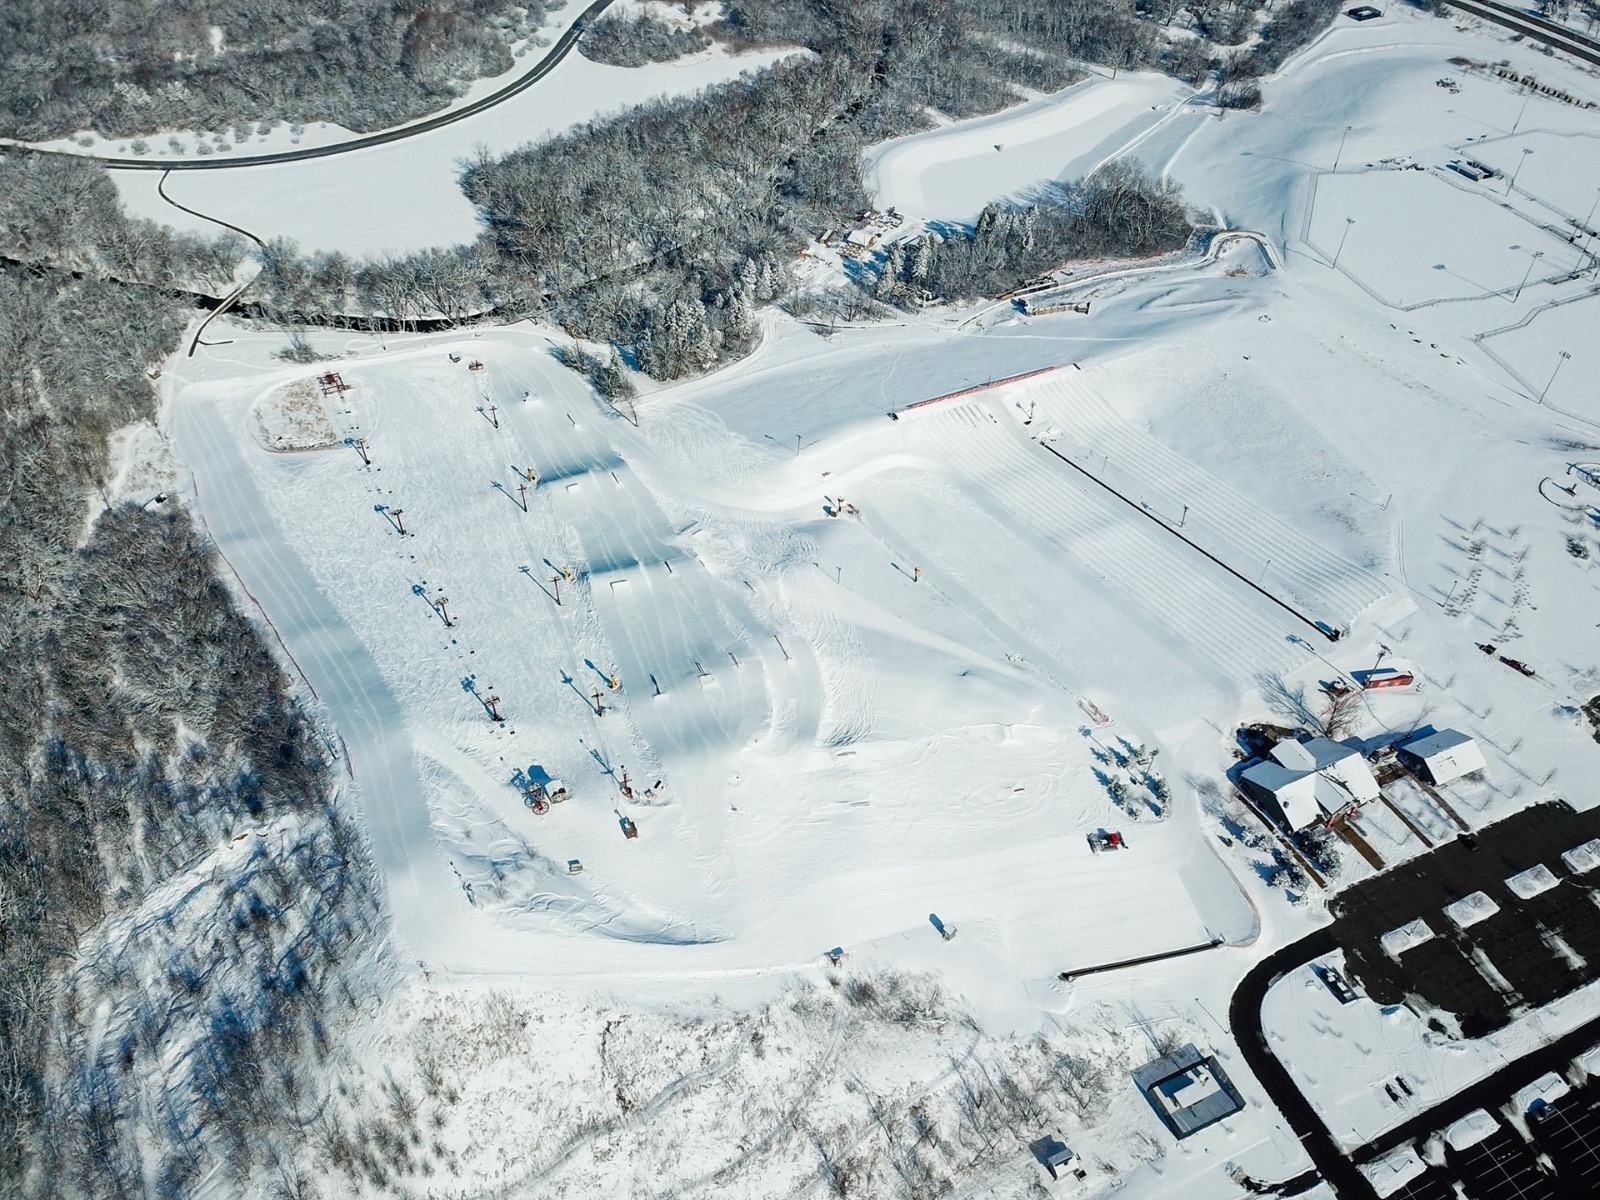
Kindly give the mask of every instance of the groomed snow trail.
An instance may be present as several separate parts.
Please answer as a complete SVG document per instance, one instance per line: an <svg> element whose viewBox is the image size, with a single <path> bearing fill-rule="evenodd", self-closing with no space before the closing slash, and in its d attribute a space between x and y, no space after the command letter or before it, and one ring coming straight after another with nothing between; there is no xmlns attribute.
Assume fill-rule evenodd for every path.
<svg viewBox="0 0 1600 1200"><path fill-rule="evenodd" d="M1031 410L1033 432L1054 428L1066 436L1056 447L1074 458L1102 456L1110 463L1101 472L1126 495L1125 479L1136 483L1133 493L1172 524L1182 520L1185 534L1243 572L1262 564L1269 589L1285 596L1314 618L1341 627L1386 595L1389 588L1367 571L1311 539L1262 506L1174 452L1123 418L1080 372L1059 371L1007 390L1014 417Z"/></svg>
<svg viewBox="0 0 1600 1200"><path fill-rule="evenodd" d="M1031 529L1051 547L1068 554L1161 622L1176 638L1194 645L1229 676L1247 684L1262 672L1288 672L1304 660L1287 637L1287 626L1265 610L1269 606L1186 546L1142 520L1132 519L1119 501L1082 480L1030 440L1019 425L996 416L994 400L986 398L943 405L903 419L913 443L970 478L981 494L991 496L1007 512L1009 524Z"/></svg>

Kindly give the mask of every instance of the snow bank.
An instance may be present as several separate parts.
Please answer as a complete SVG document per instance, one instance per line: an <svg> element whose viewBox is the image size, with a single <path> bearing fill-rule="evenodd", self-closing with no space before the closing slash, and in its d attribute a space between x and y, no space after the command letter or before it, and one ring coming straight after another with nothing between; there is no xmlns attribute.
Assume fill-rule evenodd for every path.
<svg viewBox="0 0 1600 1200"><path fill-rule="evenodd" d="M1409 1146L1386 1157L1365 1165L1360 1168L1380 1198L1386 1198L1423 1174L1428 1167L1414 1149Z"/></svg>
<svg viewBox="0 0 1600 1200"><path fill-rule="evenodd" d="M1552 1104L1570 1093L1571 1088L1562 1077L1552 1072L1542 1076L1518 1091L1514 1097L1518 1112L1527 1113L1539 1107Z"/></svg>
<svg viewBox="0 0 1600 1200"><path fill-rule="evenodd" d="M1600 1045L1596 1045L1575 1060L1577 1064L1586 1074L1590 1078L1600 1077Z"/></svg>
<svg viewBox="0 0 1600 1200"><path fill-rule="evenodd" d="M1530 899L1557 886L1560 881L1544 864L1538 864L1506 879L1506 885L1514 894L1523 899Z"/></svg>
<svg viewBox="0 0 1600 1200"><path fill-rule="evenodd" d="M1446 906L1444 912L1458 927L1465 928L1489 918L1499 911L1499 906L1488 896L1481 891L1472 893Z"/></svg>
<svg viewBox="0 0 1600 1200"><path fill-rule="evenodd" d="M1593 839L1563 853L1562 861L1574 875L1583 875L1600 867L1600 838Z"/></svg>
<svg viewBox="0 0 1600 1200"><path fill-rule="evenodd" d="M1498 1130L1498 1124L1488 1112L1479 1108L1447 1127L1443 1135L1448 1145L1458 1151L1464 1151L1494 1135Z"/></svg>
<svg viewBox="0 0 1600 1200"><path fill-rule="evenodd" d="M1386 933L1380 939L1380 944L1385 952L1396 958L1405 951L1416 947L1433 938L1435 934L1423 919L1419 918Z"/></svg>

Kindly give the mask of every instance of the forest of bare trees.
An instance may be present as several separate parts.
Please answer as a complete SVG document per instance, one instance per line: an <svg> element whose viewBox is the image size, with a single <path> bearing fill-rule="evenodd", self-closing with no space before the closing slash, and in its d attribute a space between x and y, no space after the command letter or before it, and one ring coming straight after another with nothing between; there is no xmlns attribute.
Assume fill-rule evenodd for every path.
<svg viewBox="0 0 1600 1200"><path fill-rule="evenodd" d="M0 1090L0 1192L8 1196L180 1196L218 1168L236 1180L271 1171L278 1148L303 1139L319 1102L303 1065L323 1054L355 996L350 972L380 939L374 886L358 833L334 800L325 741L295 701L271 653L222 584L213 552L177 501L155 496L113 501L109 435L156 412L152 372L174 348L188 312L180 287L216 287L230 276L234 250L173 237L121 216L110 183L97 169L31 158L0 163L0 653L7 670L0 696Z"/></svg>
<svg viewBox="0 0 1600 1200"><path fill-rule="evenodd" d="M870 287L875 299L909 308L928 296L938 300L957 300L1004 293L1030 277L1073 259L1104 257L1140 257L1181 248L1193 232L1177 185L1153 182L1139 165L1116 160L1073 186L1055 188L1028 205L988 204L971 230L958 229L942 234L931 233L904 244L892 244Z"/></svg>
<svg viewBox="0 0 1600 1200"><path fill-rule="evenodd" d="M226 4L216 0L99 0L95 3L63 3L58 0L6 0L0 17L0 135L40 141L88 129L106 136L135 136L173 128L223 129L279 122L331 121L362 132L382 128L442 108L471 80L511 69L510 43L529 37L546 16L543 0L307 0L251 0Z"/></svg>
<svg viewBox="0 0 1600 1200"><path fill-rule="evenodd" d="M589 25L578 42L579 52L593 61L626 68L640 67L653 62L669 61L706 48L712 44L712 39L699 28L679 28L649 11L639 11L629 15L609 12Z"/></svg>

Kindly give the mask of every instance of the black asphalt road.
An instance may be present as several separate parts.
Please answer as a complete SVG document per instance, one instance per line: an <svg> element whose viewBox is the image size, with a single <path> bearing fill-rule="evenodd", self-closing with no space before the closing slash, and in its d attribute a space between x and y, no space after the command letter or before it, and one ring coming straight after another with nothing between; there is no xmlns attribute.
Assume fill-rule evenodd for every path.
<svg viewBox="0 0 1600 1200"><path fill-rule="evenodd" d="M1600 44L1575 31L1542 18L1493 0L1444 0L1447 4L1462 11L1507 28L1592 64L1600 65Z"/></svg>
<svg viewBox="0 0 1600 1200"><path fill-rule="evenodd" d="M543 79L567 56L587 26L611 4L614 0L594 0L534 67L501 89L468 105L407 125L331 145L256 155L211 157L203 159L143 159L69 154L110 169L156 171L233 169L299 161L348 153L413 137L474 116L505 101Z"/></svg>

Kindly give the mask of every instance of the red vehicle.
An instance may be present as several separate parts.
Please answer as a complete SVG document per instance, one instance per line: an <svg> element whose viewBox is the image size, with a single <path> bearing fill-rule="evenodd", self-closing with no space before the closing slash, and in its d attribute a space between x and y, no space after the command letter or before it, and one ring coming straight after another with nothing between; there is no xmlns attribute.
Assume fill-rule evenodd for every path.
<svg viewBox="0 0 1600 1200"><path fill-rule="evenodd" d="M1362 681L1363 688L1368 689L1411 686L1415 681L1412 673L1396 670L1370 672Z"/></svg>
<svg viewBox="0 0 1600 1200"><path fill-rule="evenodd" d="M1088 844L1094 853L1116 850L1127 848L1127 843L1121 832L1109 831L1101 829L1088 835Z"/></svg>
<svg viewBox="0 0 1600 1200"><path fill-rule="evenodd" d="M1499 661L1528 677L1535 677L1535 670L1523 662L1506 656L1500 656Z"/></svg>

